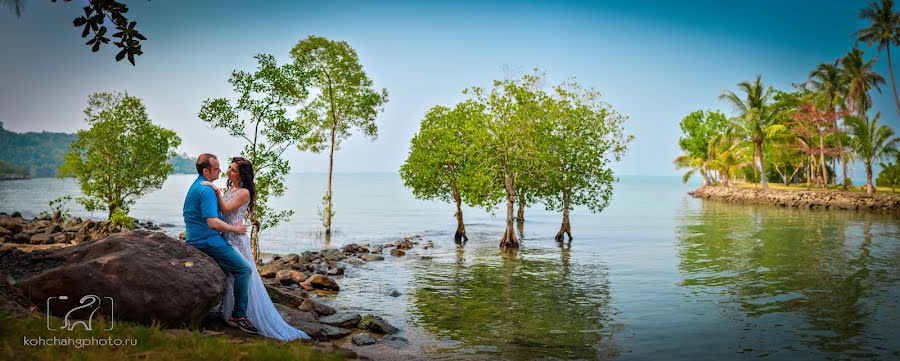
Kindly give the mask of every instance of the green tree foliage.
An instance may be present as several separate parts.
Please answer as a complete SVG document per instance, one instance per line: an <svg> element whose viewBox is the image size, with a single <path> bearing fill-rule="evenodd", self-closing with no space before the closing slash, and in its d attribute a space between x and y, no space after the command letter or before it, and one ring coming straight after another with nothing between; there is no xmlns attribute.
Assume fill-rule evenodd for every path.
<svg viewBox="0 0 900 361"><path fill-rule="evenodd" d="M255 173L256 191L256 206L248 215L252 227L251 240L254 257L258 259L259 235L260 230L274 227L294 214L292 210L275 210L268 204L270 197L281 197L285 192L284 177L290 170L289 162L281 157L284 152L295 145L308 131L305 126L288 116L290 109L298 105L307 95L308 74L292 64L278 65L272 55L260 54L255 57L258 63L256 72L233 71L229 80L238 98L232 101L225 98L207 99L203 103L198 117L214 128L225 129L230 135L243 143L242 155L252 163Z"/></svg>
<svg viewBox="0 0 900 361"><path fill-rule="evenodd" d="M0 169L0 174L10 174L16 177L57 177L59 173L59 168L63 163L65 155L70 150L70 144L77 140L77 135L73 133L44 132L32 132L20 133L12 132L3 128L4 123L0 122L0 149L4 149ZM195 174L195 158L184 154L173 156L169 161L173 168L173 173L180 174Z"/></svg>
<svg viewBox="0 0 900 361"><path fill-rule="evenodd" d="M876 58L865 60L862 50L854 47L850 52L840 59L846 84L846 94L844 98L846 99L848 113L863 117L872 105L872 98L869 92L874 89L880 92L880 85L885 83L885 79L873 70Z"/></svg>
<svg viewBox="0 0 900 361"><path fill-rule="evenodd" d="M491 189L493 180L488 170L481 150L476 147L470 135L483 129L485 120L483 105L468 99L451 108L436 106L430 109L422 120L419 131L411 141L409 154L399 171L406 187L410 188L416 198L436 200L455 203L456 209L457 229L454 236L456 242L467 241L461 204L488 209L499 201L488 196L497 194L486 190Z"/></svg>
<svg viewBox="0 0 900 361"><path fill-rule="evenodd" d="M58 175L58 170L71 143L78 139L75 134L44 132L15 133L4 129L0 122L0 149L3 149L2 160L10 169L14 168L16 174L34 177L54 177Z"/></svg>
<svg viewBox="0 0 900 361"><path fill-rule="evenodd" d="M719 98L725 101L734 107L738 114L731 120L737 133L752 143L755 157L758 161L759 174L766 175L764 151L763 145L772 135L780 130L784 129L782 125L776 123L778 119L777 115L778 109L770 104L774 89L770 86L764 86L760 75L753 81L744 81L738 84L738 88L743 94L743 98L730 90L723 90ZM768 190L767 178L764 176L760 177L762 190Z"/></svg>
<svg viewBox="0 0 900 361"><path fill-rule="evenodd" d="M895 137L893 129L885 125L876 125L881 113L877 113L873 119L855 116L849 116L845 118L845 122L848 126L853 137L849 145L857 159L862 160L865 166L867 179L866 190L867 194L874 194L873 175L873 165L875 161L888 159L896 155L900 148L900 138Z"/></svg>
<svg viewBox="0 0 900 361"><path fill-rule="evenodd" d="M506 226L499 246L504 249L518 248L520 243L514 229L514 208L516 204L517 189L520 175L532 172L541 158L539 122L533 120L542 113L538 90L544 81L541 75L536 73L518 78L493 82L493 88L489 91L479 87L470 88L465 92L471 94L484 106L486 116L483 130L471 135L471 139L475 142L476 146L485 156L490 175L499 186L485 191L501 193L506 205ZM494 193L489 198L497 197Z"/></svg>
<svg viewBox="0 0 900 361"><path fill-rule="evenodd" d="M106 209L110 218L117 212L126 214L133 203L147 191L160 188L173 168L167 161L175 155L174 151L182 140L173 131L160 127L152 123L141 100L126 93L94 93L88 99L88 106L85 110L85 119L90 128L78 131L76 140L71 146L60 169L60 176L71 176L77 179L84 196L77 199L90 211Z"/></svg>
<svg viewBox="0 0 900 361"><path fill-rule="evenodd" d="M345 41L333 41L319 36L310 36L297 43L290 52L296 67L310 72L310 86L315 89L314 96L300 112L301 122L310 128L310 132L301 134L305 137L298 147L303 150L310 150L317 153L321 152L327 148L329 153L328 186L324 199L323 222L326 236L330 235L334 213L332 202L333 197L332 184L334 152L340 149L341 142L349 137L355 128L371 139L377 138L376 116L381 111L388 98L387 89L378 91L373 87L373 83L363 69L356 52Z"/></svg>
<svg viewBox="0 0 900 361"><path fill-rule="evenodd" d="M575 205L585 206L593 212L600 212L607 207L612 197L614 178L611 162L621 160L633 135L626 135L624 131L625 117L618 113L608 104L600 100L600 93L593 89L585 89L575 82L571 81L554 87L551 97L546 97L542 107L547 113L542 119L543 127L539 127L543 153L539 173L545 175L539 198L544 202L548 210L562 212L562 224L555 238L562 242L564 233L572 240L569 213Z"/></svg>
<svg viewBox="0 0 900 361"><path fill-rule="evenodd" d="M900 15L894 11L894 0L881 0L880 3L873 1L869 8L863 9L860 13L860 17L869 21L870 23L869 27L860 30L853 34L861 41L870 46L877 43L877 48L879 52L883 50L886 51L888 68L896 107L900 112L900 98L898 98L896 83L892 63L892 59L890 49L892 45L900 45Z"/></svg>
<svg viewBox="0 0 900 361"><path fill-rule="evenodd" d="M710 151L710 143L718 136L724 133L728 126L727 118L721 112L712 110L706 111L698 110L689 114L681 120L680 125L683 134L678 141L678 145L685 153L674 160L676 167L690 169L681 180L686 183L695 172L699 172L703 180L703 186L711 185L709 162L714 158Z"/></svg>
<svg viewBox="0 0 900 361"><path fill-rule="evenodd" d="M900 157L898 157L894 163L880 163L882 169L878 176L875 183L879 186L886 186L891 188L892 193L895 192L896 187L900 186Z"/></svg>

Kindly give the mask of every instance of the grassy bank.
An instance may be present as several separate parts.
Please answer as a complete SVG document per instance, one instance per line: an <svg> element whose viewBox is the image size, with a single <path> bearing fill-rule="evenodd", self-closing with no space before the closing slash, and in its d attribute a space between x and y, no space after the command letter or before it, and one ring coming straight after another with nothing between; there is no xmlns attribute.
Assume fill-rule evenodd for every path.
<svg viewBox="0 0 900 361"><path fill-rule="evenodd" d="M246 339L234 338L220 332L194 330L166 329L155 326L151 327L123 322L115 322L113 330L105 331L107 324L101 320L94 320L92 332L78 326L73 330L48 330L46 318L34 313L16 313L0 309L0 360L44 360L49 361L72 360L97 360L108 361L141 359L168 360L340 360L344 357L338 352L326 352L311 345L299 341L287 343L264 339ZM120 340L121 345L97 345L101 340ZM78 346L68 339L79 339L96 344ZM50 324L58 325L62 322L55 318Z"/></svg>

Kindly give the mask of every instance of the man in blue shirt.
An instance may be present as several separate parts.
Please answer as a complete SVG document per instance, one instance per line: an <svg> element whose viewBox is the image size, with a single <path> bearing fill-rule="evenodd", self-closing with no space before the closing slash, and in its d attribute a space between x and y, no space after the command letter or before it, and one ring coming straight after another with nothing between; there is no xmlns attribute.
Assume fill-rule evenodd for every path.
<svg viewBox="0 0 900 361"><path fill-rule="evenodd" d="M259 333L246 316L246 310L248 302L248 291L249 279L252 274L251 265L234 249L227 243L221 232L245 233L247 227L242 222L234 225L230 225L221 219L222 215L219 211L216 191L212 187L201 185L205 181L211 181L217 180L221 171L216 156L211 154L201 154L197 159L196 168L199 175L187 192L183 208L183 215L186 227L187 243L208 255L216 261L225 272L231 273L234 277L234 308L231 318L225 321L230 325L251 333Z"/></svg>

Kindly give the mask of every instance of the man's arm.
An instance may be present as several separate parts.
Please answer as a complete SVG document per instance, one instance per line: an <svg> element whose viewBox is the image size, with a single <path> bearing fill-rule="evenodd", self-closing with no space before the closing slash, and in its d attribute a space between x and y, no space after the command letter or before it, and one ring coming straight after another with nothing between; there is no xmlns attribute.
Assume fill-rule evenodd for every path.
<svg viewBox="0 0 900 361"><path fill-rule="evenodd" d="M210 228L217 231L222 232L230 232L235 233L242 234L246 233L247 226L241 222L235 225L230 225L218 218L214 217L212 218L206 218L207 223Z"/></svg>

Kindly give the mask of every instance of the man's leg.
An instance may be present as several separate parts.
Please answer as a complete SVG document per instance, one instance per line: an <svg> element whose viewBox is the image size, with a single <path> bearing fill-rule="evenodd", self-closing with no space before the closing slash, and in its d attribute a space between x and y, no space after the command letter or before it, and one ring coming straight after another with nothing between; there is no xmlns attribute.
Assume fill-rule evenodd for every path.
<svg viewBox="0 0 900 361"><path fill-rule="evenodd" d="M231 273L234 278L234 294L235 300L234 309L232 313L232 317L245 317L248 300L248 288L250 277L252 273L251 267L242 256L229 245L223 245L216 247L198 247L198 249L208 255L216 261L224 271Z"/></svg>

